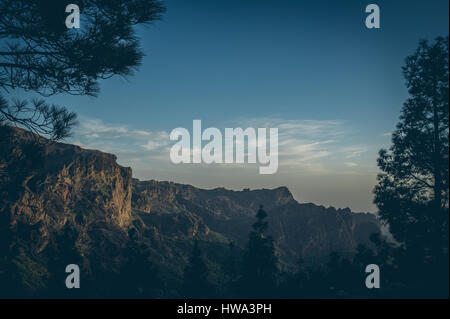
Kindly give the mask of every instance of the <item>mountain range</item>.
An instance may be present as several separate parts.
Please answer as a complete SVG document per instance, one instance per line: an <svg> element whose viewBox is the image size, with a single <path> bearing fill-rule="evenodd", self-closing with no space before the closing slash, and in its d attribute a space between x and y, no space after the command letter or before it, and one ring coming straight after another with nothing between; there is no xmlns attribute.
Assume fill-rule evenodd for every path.
<svg viewBox="0 0 450 319"><path fill-rule="evenodd" d="M375 215L370 213L354 213L349 208L341 209L297 202L287 188L230 190L224 188L202 189L193 186L163 181L141 181L132 177L132 169L117 164L115 155L84 149L75 145L52 142L22 129L1 127L0 154L0 228L4 249L13 257L14 277L28 293L37 293L46 287L47 279L52 276L51 261L66 256L65 251L73 249L80 258L82 271L88 274L99 268L112 272L119 272L125 259L130 229L134 229L137 235L149 247L149 259L162 270L161 276L169 285L180 282L183 270L188 261L194 240L201 242L207 264L214 271L226 257L229 245L233 243L238 251L244 250L258 208L262 205L268 214L269 232L273 238L281 269L292 272L300 257L307 263L316 264L326 261L332 251L346 256L353 254L359 244L371 246L370 235L380 232L380 225ZM8 268L0 263L0 272L5 274Z"/></svg>

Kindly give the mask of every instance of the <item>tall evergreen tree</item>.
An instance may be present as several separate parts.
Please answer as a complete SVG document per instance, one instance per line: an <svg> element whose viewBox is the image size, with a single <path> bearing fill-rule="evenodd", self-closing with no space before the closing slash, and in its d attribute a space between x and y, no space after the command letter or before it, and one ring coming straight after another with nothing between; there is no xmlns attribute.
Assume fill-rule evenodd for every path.
<svg viewBox="0 0 450 319"><path fill-rule="evenodd" d="M449 180L449 89L448 38L439 37L432 43L422 40L414 54L407 58L403 71L410 97L404 104L398 125L392 136L392 145L389 151L383 149L379 152L378 165L382 172L378 176L378 184L375 188L375 202L378 206L380 219L388 224L391 232L396 240L401 243L402 254L398 253L397 262L401 262L403 273L408 273L408 280L420 290L435 284L445 289L445 280L448 295L448 248Z"/></svg>
<svg viewBox="0 0 450 319"><path fill-rule="evenodd" d="M267 235L268 223L266 220L267 214L261 205L256 215L257 220L253 225L253 230L250 234L248 243L244 253L243 268L243 272L241 280L241 288L246 297L274 297L276 285L276 279L278 272L278 260L276 256L272 237Z"/></svg>

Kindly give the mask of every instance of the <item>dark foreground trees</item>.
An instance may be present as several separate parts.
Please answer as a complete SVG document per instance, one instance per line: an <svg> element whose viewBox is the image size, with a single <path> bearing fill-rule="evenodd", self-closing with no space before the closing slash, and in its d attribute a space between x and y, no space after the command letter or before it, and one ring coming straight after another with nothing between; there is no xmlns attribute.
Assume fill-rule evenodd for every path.
<svg viewBox="0 0 450 319"><path fill-rule="evenodd" d="M58 0L1 0L0 5L0 124L8 123L24 127L36 133L45 135L53 139L60 139L70 134L70 129L75 123L75 114L70 112L64 107L46 104L44 100L38 99L27 101L13 100L6 95L17 89L35 92L44 97L60 93L95 96L99 90L99 79L106 79L115 75L128 76L140 65L143 56L134 26L149 24L160 18L165 9L159 0L133 0L129 1L107 0L81 0L77 2L82 14L80 29L67 29L65 22L67 14L64 9L68 3Z"/></svg>
<svg viewBox="0 0 450 319"><path fill-rule="evenodd" d="M203 259L202 253L199 247L198 241L195 241L191 256L187 265L184 270L182 287L181 288L181 293L183 297L194 298L210 298L214 296L214 288L211 284L208 279L208 269Z"/></svg>
<svg viewBox="0 0 450 319"><path fill-rule="evenodd" d="M403 70L408 90L410 96L404 104L398 125L392 136L392 147L388 150L381 149L377 163L382 172L378 176L378 184L375 188L375 202L378 206L380 219L388 225L392 234L401 246L397 249L394 257L398 270L394 279L401 281L409 293L424 296L448 295L449 190L449 88L448 37L436 39L433 43L422 41L414 54L407 58Z"/></svg>
<svg viewBox="0 0 450 319"><path fill-rule="evenodd" d="M120 269L117 280L119 284L118 287L115 287L117 296L124 298L158 298L163 285L159 277L159 268L150 261L150 256L149 249L145 243L139 237L135 229L131 228L128 233L129 241L124 250L126 261Z"/></svg>
<svg viewBox="0 0 450 319"><path fill-rule="evenodd" d="M267 214L261 205L256 215L257 220L253 225L253 231L250 233L248 243L243 257L242 276L239 282L240 291L244 297L249 297L253 298L262 297L274 297L278 272L278 260L275 254L275 250L272 237L267 234L268 224L266 220Z"/></svg>

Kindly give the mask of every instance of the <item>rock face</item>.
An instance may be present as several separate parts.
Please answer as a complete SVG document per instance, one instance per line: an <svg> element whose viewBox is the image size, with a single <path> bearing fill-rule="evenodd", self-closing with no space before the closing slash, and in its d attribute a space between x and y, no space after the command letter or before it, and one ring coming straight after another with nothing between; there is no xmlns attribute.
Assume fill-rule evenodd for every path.
<svg viewBox="0 0 450 319"><path fill-rule="evenodd" d="M2 128L3 137L1 145L0 166L1 170L0 185L1 198L0 205L0 213L8 215L10 225L13 229L18 227L25 226L35 228L32 234L33 241L37 252L44 250L48 242L50 229L59 230L68 222L81 225L85 228L92 224L102 221L114 224L120 227L125 227L131 222L131 185L132 173L131 168L125 168L118 165L115 156L97 151L83 149L77 146L59 143L44 143L44 139L35 136L23 130Z"/></svg>

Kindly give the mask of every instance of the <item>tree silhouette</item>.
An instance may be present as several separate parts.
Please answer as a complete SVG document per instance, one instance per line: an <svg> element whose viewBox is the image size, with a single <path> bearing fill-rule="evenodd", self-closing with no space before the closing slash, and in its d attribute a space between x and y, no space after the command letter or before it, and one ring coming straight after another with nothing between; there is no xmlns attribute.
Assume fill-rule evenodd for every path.
<svg viewBox="0 0 450 319"><path fill-rule="evenodd" d="M164 8L159 0L81 0L77 1L81 11L81 25L79 29L67 29L64 22L68 14L64 11L67 3L59 0L2 0L0 4L0 89L7 93L11 90L20 89L36 92L44 97L59 93L63 93L95 96L99 92L98 80L110 78L115 75L125 76L130 75L140 64L143 56L134 26L149 24L160 18ZM0 94L0 123L10 123L21 126L40 134L48 135L55 140L68 136L71 127L75 124L75 114L68 112L66 108L47 104L42 100L22 101L14 100L10 102Z"/></svg>
<svg viewBox="0 0 450 319"><path fill-rule="evenodd" d="M278 261L276 256L272 237L267 235L268 224L266 220L267 214L261 205L256 215L257 220L253 225L253 230L250 234L248 243L243 258L243 272L241 280L241 288L246 297L274 297L276 282L276 277L278 273Z"/></svg>
<svg viewBox="0 0 450 319"><path fill-rule="evenodd" d="M162 285L158 276L158 268L149 260L150 254L148 248L144 243L140 241L137 232L134 228L131 228L128 233L129 241L125 249L125 256L127 260L121 268L119 276L119 285L117 293L119 297L134 298L141 298L158 297L158 289L160 289Z"/></svg>
<svg viewBox="0 0 450 319"><path fill-rule="evenodd" d="M392 136L392 145L389 151L383 149L379 151L378 165L382 172L378 176L378 185L374 188L376 202L381 220L387 224L395 239L401 243L401 247L397 250L397 261L404 274L408 271L411 282L420 278L420 282L413 283L420 289L435 285L446 288L448 293L448 272L448 229L449 145L449 89L448 38L439 38L433 43L422 41L415 53L407 58L403 71L410 97L404 104L398 125Z"/></svg>
<svg viewBox="0 0 450 319"><path fill-rule="evenodd" d="M182 293L184 297L193 298L207 298L212 296L213 292L213 288L208 279L208 269L205 263L202 258L202 254L199 248L198 241L196 240L193 248L191 257L190 257L188 265L185 267L183 276Z"/></svg>

